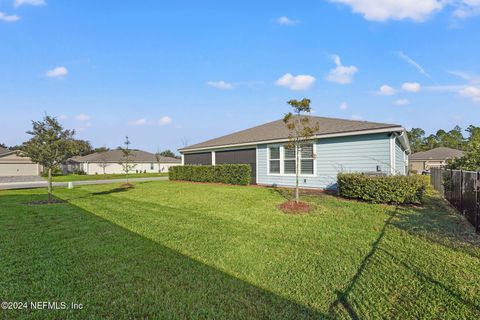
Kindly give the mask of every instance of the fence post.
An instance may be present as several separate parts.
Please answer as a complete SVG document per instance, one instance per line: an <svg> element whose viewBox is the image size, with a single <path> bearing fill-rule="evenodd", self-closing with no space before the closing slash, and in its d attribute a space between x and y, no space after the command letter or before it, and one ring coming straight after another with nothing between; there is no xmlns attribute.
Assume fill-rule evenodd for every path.
<svg viewBox="0 0 480 320"><path fill-rule="evenodd" d="M477 233L480 231L480 194L479 196L480 190L480 172L477 172L476 176L475 191L475 205L476 209L475 220L475 229Z"/></svg>
<svg viewBox="0 0 480 320"><path fill-rule="evenodd" d="M460 213L461 211L462 215L466 215L465 214L463 207L463 199L464 187L463 185L464 181L464 177L463 179L464 174L463 170L460 170Z"/></svg>
<svg viewBox="0 0 480 320"><path fill-rule="evenodd" d="M454 187L453 180L453 169L450 169L450 191L449 200L451 204L454 201L453 196L454 192L453 194L453 185Z"/></svg>

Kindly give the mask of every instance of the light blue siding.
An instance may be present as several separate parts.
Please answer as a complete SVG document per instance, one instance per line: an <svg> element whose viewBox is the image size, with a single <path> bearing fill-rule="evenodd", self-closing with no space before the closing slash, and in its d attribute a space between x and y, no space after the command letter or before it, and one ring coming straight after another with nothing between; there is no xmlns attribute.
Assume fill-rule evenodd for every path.
<svg viewBox="0 0 480 320"><path fill-rule="evenodd" d="M390 173L390 137L386 132L381 134L374 134L320 139L316 141L316 172L315 176L300 176L300 186L307 188L315 188L330 189L336 187L337 174L340 172L376 172L378 166L380 166L381 171L385 173ZM267 171L268 153L267 144L257 145L257 184L285 186L295 186L295 176L275 175L269 175Z"/></svg>
<svg viewBox="0 0 480 320"><path fill-rule="evenodd" d="M396 174L400 174L405 175L406 173L405 151L400 142L396 138L395 153L395 170Z"/></svg>

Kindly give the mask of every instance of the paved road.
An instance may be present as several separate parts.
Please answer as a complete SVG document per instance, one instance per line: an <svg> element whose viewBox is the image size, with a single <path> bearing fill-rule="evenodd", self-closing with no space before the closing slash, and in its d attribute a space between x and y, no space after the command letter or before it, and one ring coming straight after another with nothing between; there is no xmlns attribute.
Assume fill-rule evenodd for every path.
<svg viewBox="0 0 480 320"><path fill-rule="evenodd" d="M30 182L18 182L4 183L0 183L0 190L13 189L21 189L42 188L47 186L47 181L32 181ZM79 181L73 182L73 186L87 185L106 184L117 183L121 183L125 182L125 179L112 179L110 180L101 180ZM132 182L159 181L164 180L168 180L168 177L152 177L148 178L130 178L129 181ZM55 187L64 187L68 186L68 182L54 182L53 185Z"/></svg>

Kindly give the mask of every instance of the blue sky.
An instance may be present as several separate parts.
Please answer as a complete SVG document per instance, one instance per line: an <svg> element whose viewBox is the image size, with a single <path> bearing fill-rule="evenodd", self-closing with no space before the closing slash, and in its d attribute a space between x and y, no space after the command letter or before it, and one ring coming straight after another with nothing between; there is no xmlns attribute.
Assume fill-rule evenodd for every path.
<svg viewBox="0 0 480 320"><path fill-rule="evenodd" d="M316 115L394 123L409 127L421 127L430 132L437 129L480 124L480 0L407 0L394 2L386 0L232 1L116 1L0 0L0 141L11 146L25 141L32 120L40 119L45 113L58 117L66 127L77 129L77 137L91 141L94 146L117 147L128 134L134 147L151 151L182 148L185 139L190 144L281 118L288 111L287 99L309 97Z"/></svg>

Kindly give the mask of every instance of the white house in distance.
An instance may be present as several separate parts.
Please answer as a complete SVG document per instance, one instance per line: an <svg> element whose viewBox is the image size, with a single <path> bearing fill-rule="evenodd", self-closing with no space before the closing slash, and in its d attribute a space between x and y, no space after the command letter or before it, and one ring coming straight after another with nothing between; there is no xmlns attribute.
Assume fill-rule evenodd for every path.
<svg viewBox="0 0 480 320"><path fill-rule="evenodd" d="M108 151L95 153L84 156L79 156L71 158L63 167L63 170L68 173L83 171L88 175L99 174L119 174L124 173L121 163L123 160L123 154L121 150L110 150ZM154 154L140 150L133 149L128 161L135 165L131 173L142 172L152 173L167 172L171 166L176 166L182 164L180 159L159 156L158 160Z"/></svg>
<svg viewBox="0 0 480 320"><path fill-rule="evenodd" d="M41 166L39 164L33 163L31 159L27 157L23 157L19 151L11 150L0 147L0 176L33 176L40 175L41 170Z"/></svg>

